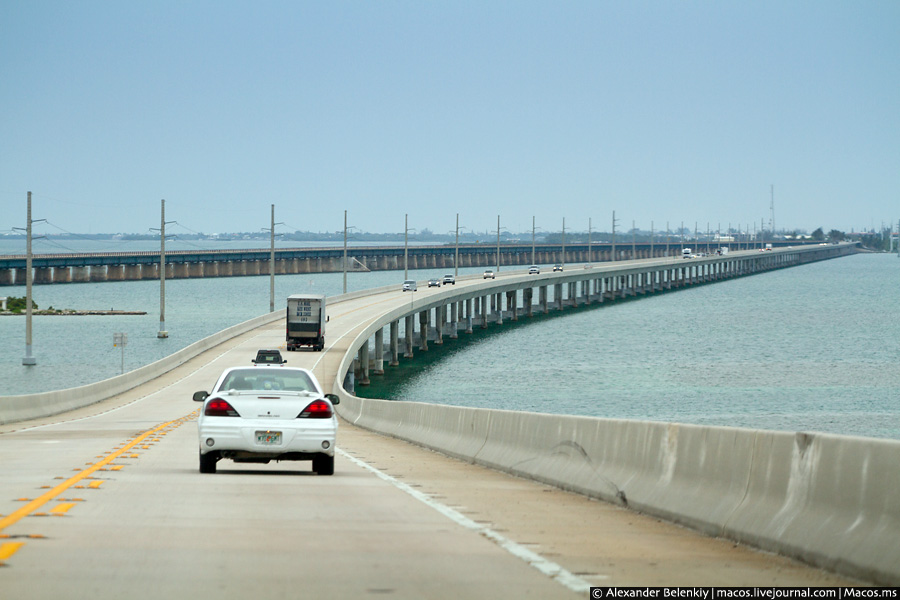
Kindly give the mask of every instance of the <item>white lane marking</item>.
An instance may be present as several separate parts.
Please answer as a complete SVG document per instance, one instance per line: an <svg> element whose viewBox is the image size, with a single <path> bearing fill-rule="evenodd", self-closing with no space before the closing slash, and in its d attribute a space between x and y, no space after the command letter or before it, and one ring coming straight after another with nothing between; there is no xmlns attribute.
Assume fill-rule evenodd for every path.
<svg viewBox="0 0 900 600"><path fill-rule="evenodd" d="M588 593L592 584L547 559L485 526L478 523L455 510L431 498L425 494L396 479L361 460L356 458L337 447L336 452L353 463L371 472L381 479L391 484L432 508L458 524L483 536L492 541L514 556L524 561L544 574L576 593Z"/></svg>

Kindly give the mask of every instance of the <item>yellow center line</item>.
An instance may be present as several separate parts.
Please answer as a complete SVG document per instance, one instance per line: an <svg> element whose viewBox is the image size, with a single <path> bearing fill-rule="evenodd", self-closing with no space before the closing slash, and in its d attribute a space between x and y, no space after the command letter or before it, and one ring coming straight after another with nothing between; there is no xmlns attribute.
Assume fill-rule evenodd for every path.
<svg viewBox="0 0 900 600"><path fill-rule="evenodd" d="M24 545L24 542L6 542L1 544L0 545L0 561L10 558L16 552Z"/></svg>
<svg viewBox="0 0 900 600"><path fill-rule="evenodd" d="M16 523L23 518L34 512L48 502L82 480L88 477L140 443L148 437L165 428L187 417L182 418L167 422L147 431L102 460L83 470L39 497L31 501L9 515L0 519L0 531Z"/></svg>

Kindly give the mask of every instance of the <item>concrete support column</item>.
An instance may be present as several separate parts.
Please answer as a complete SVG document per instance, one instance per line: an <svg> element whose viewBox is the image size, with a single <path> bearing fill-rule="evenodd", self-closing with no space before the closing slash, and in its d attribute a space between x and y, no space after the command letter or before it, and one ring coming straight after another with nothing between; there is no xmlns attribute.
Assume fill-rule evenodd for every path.
<svg viewBox="0 0 900 600"><path fill-rule="evenodd" d="M414 315L407 315L405 318L405 337L406 345L404 357L407 358L413 358L413 345L414 323Z"/></svg>
<svg viewBox="0 0 900 600"><path fill-rule="evenodd" d="M219 275L218 269L219 263L214 261L210 262L204 262L203 269L204 277L218 277Z"/></svg>
<svg viewBox="0 0 900 600"><path fill-rule="evenodd" d="M204 263L200 262L195 263L190 263L187 270L188 272L188 277L193 278L203 278L205 275L204 267Z"/></svg>
<svg viewBox="0 0 900 600"><path fill-rule="evenodd" d="M361 385L365 386L370 385L369 372L369 344L367 339L360 348L358 356L359 364L360 378L358 382Z"/></svg>
<svg viewBox="0 0 900 600"><path fill-rule="evenodd" d="M435 317L434 319L436 334L435 344L439 345L443 345L443 335L444 323L446 319L445 314L447 306L442 304L434 308L435 313Z"/></svg>
<svg viewBox="0 0 900 600"><path fill-rule="evenodd" d="M142 279L142 268L140 264L130 264L124 266L123 278L130 281L134 281Z"/></svg>
<svg viewBox="0 0 900 600"><path fill-rule="evenodd" d="M482 320L481 328L483 329L487 328L488 322L488 296L482 296L480 301L481 307L481 322Z"/></svg>
<svg viewBox="0 0 900 600"><path fill-rule="evenodd" d="M428 339L429 317L429 310L419 312L420 328L420 348L423 352L428 350Z"/></svg>
<svg viewBox="0 0 900 600"><path fill-rule="evenodd" d="M458 339L458 329L459 311L461 306L461 302L453 302L451 305L451 313L450 318L451 322L451 326L450 339Z"/></svg>
<svg viewBox="0 0 900 600"><path fill-rule="evenodd" d="M52 267L38 267L34 269L33 273L33 277L32 284L48 284L53 282L52 271Z"/></svg>
<svg viewBox="0 0 900 600"><path fill-rule="evenodd" d="M399 366L399 322L395 320L390 323L390 359L389 366Z"/></svg>
<svg viewBox="0 0 900 600"><path fill-rule="evenodd" d="M13 285L15 280L15 270L11 268L0 269L0 285Z"/></svg>
<svg viewBox="0 0 900 600"><path fill-rule="evenodd" d="M185 263L177 263L172 265L174 269L174 278L188 278L190 275L189 269L189 265Z"/></svg>
<svg viewBox="0 0 900 600"><path fill-rule="evenodd" d="M564 306L563 301L563 284L555 284L554 287L555 299L557 310L563 310Z"/></svg>
<svg viewBox="0 0 900 600"><path fill-rule="evenodd" d="M526 310L526 314L529 318L533 316L533 294L534 288L526 288L523 292L523 301L525 305Z"/></svg>
<svg viewBox="0 0 900 600"><path fill-rule="evenodd" d="M473 333L473 312L472 312L474 300L473 298L470 298L465 301L466 309L466 326L465 333L469 334Z"/></svg>
<svg viewBox="0 0 900 600"><path fill-rule="evenodd" d="M55 267L53 274L53 283L71 283L71 272L69 267ZM2 284L1 280L0 284Z"/></svg>
<svg viewBox="0 0 900 600"><path fill-rule="evenodd" d="M549 314L548 291L547 286L539 286L539 303L541 307L543 314Z"/></svg>
<svg viewBox="0 0 900 600"><path fill-rule="evenodd" d="M124 281L124 272L125 270L123 265L111 265L107 267L107 273L106 273L108 281Z"/></svg>
<svg viewBox="0 0 900 600"><path fill-rule="evenodd" d="M383 363L384 353L384 343L383 339L384 335L384 329L380 328L375 333L374 340L375 350L373 374L378 375L383 375L384 373Z"/></svg>
<svg viewBox="0 0 900 600"><path fill-rule="evenodd" d="M497 324L502 326L503 320L503 305L502 300L503 296L502 293L498 293L493 296L495 298L496 304Z"/></svg>
<svg viewBox="0 0 900 600"><path fill-rule="evenodd" d="M90 267L89 281L94 282L100 282L107 281L106 272L106 267L102 265L95 265L95 266Z"/></svg>

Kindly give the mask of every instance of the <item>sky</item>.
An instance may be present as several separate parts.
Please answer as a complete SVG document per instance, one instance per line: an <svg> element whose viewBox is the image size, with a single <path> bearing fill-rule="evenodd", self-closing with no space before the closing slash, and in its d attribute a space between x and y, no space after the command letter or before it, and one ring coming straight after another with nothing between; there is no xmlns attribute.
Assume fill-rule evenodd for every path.
<svg viewBox="0 0 900 600"><path fill-rule="evenodd" d="M151 2L10 0L0 3L0 234L26 225L26 192L32 192L35 232L144 233L160 224L160 199L166 200L166 219L197 233L256 231L269 227L272 204L278 231L338 231L347 225L366 232L403 232L406 214L411 232L456 230L487 232L519 232L579 231L610 231L615 210L616 230L677 228L769 227L773 210L776 229L878 229L900 215L900 1L526 1L316 1L155 0Z"/></svg>

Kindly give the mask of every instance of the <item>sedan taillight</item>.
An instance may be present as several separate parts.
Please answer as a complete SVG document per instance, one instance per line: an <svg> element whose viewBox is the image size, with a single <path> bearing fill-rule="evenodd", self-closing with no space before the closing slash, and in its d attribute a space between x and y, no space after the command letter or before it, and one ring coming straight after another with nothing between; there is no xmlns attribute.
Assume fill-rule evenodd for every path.
<svg viewBox="0 0 900 600"><path fill-rule="evenodd" d="M238 412L226 401L221 399L213 399L206 406L204 413L205 416L217 416L221 417L232 416L240 416Z"/></svg>
<svg viewBox="0 0 900 600"><path fill-rule="evenodd" d="M312 402L299 414L297 418L331 418L333 415L333 411L331 405L325 401L320 399Z"/></svg>

